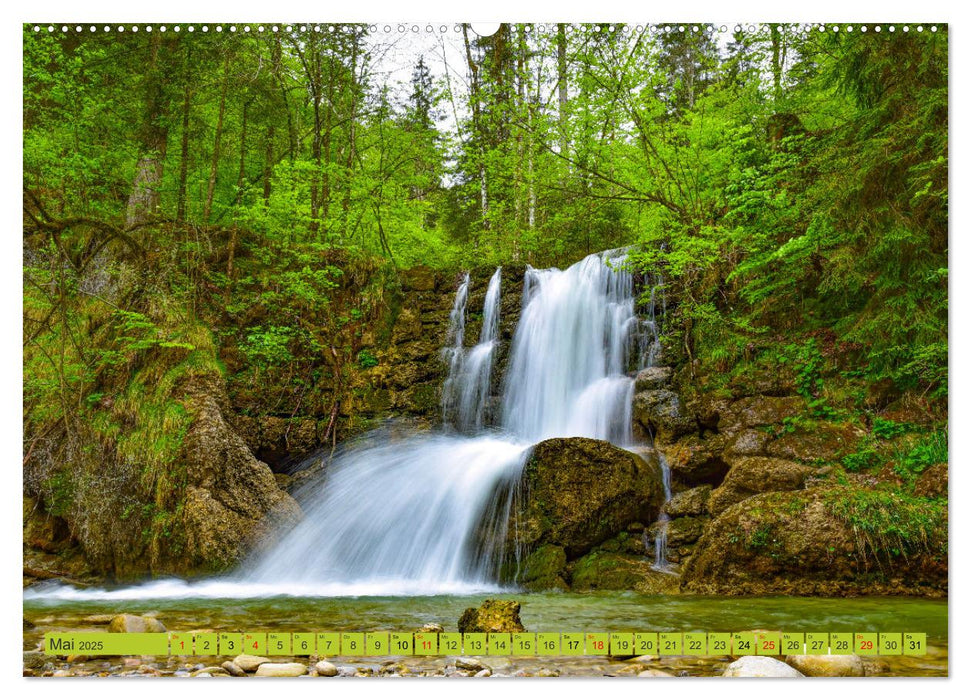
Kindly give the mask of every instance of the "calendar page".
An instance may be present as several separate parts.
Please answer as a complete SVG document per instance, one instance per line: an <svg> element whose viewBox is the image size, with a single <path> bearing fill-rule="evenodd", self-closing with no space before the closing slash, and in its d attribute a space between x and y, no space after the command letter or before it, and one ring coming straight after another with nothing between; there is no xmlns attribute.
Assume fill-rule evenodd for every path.
<svg viewBox="0 0 971 700"><path fill-rule="evenodd" d="M24 23L23 28L23 675L30 677L479 677L939 677L948 675L948 24L941 22L649 22L479 24L434 21L354 23Z"/></svg>

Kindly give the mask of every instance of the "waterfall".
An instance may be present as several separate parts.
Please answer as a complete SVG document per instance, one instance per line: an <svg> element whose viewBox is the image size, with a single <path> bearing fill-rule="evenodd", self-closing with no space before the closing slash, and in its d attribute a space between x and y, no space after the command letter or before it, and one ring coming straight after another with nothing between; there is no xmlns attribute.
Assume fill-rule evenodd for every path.
<svg viewBox="0 0 971 700"><path fill-rule="evenodd" d="M442 390L442 413L445 420L452 414L456 391L455 386L461 376L464 357L464 340L466 317L466 308L470 284L470 275L466 272L460 282L449 318L449 323L446 334L446 342L442 352L442 358L449 367L449 371Z"/></svg>
<svg viewBox="0 0 971 700"><path fill-rule="evenodd" d="M443 387L443 419L462 432L473 432L483 427L486 408L490 395L493 364L498 342L501 275L501 268L498 268L490 279L482 311L482 325L478 343L467 352L460 346L452 350L449 366L449 374ZM467 295L467 289L458 294Z"/></svg>
<svg viewBox="0 0 971 700"><path fill-rule="evenodd" d="M532 442L559 436L580 436L604 439L622 445L631 444L631 404L633 381L628 375L630 352L637 335L638 321L634 311L633 281L630 273L616 268L624 259L615 253L589 256L566 270L528 268L524 285L524 307L513 341L510 363L504 380L503 428Z"/></svg>
<svg viewBox="0 0 971 700"><path fill-rule="evenodd" d="M620 268L624 253L615 251L589 256L565 270L528 268L524 281L521 317L513 334L508 367L501 384L499 425L484 428L484 407L490 396L492 366L499 334L500 269L492 277L485 298L482 329L477 344L467 351L464 345L470 278L466 273L459 284L450 316L443 358L450 371L443 387L443 421L458 427L397 440L378 430L347 446L328 467L323 478L303 492L304 519L267 552L256 554L234 574L189 584L145 584L143 596L376 595L460 594L497 589L496 576L507 541L509 514L530 446L546 438L584 436L630 445L632 373L645 355L643 330L634 311L633 276ZM125 589L119 596L139 596L137 589ZM69 595L106 595L102 592L85 591Z"/></svg>
<svg viewBox="0 0 971 700"><path fill-rule="evenodd" d="M654 546L655 556L654 569L661 571L670 571L670 565L667 559L667 532L670 519L663 506L655 526L656 530ZM662 475L662 481L664 492L664 506L670 501L672 496L670 468L663 454L657 452Z"/></svg>

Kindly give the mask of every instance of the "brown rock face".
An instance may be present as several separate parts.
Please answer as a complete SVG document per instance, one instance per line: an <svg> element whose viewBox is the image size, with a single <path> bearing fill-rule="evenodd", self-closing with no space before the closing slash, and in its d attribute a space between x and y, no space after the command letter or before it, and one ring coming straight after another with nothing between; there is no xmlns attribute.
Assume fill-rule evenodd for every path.
<svg viewBox="0 0 971 700"><path fill-rule="evenodd" d="M811 467L793 462L777 459L761 457L740 457L731 461L732 467L721 486L712 492L708 505L709 511L714 515L718 515L730 506L740 502L756 494L774 491L792 491L802 487L806 479L813 471Z"/></svg>
<svg viewBox="0 0 971 700"><path fill-rule="evenodd" d="M569 558L581 556L597 545L617 535L633 522L654 522L664 497L657 462L648 462L639 456L616 447L607 442L585 438L558 438L542 442L535 446L524 470L520 486L523 495L514 511L508 532L517 534L519 544L529 547L551 544L564 548Z"/></svg>
<svg viewBox="0 0 971 700"><path fill-rule="evenodd" d="M194 421L187 435L184 450L188 486L186 492L182 520L186 546L186 569L193 571L218 570L235 563L272 533L286 525L295 523L301 516L300 508L289 495L279 489L270 468L255 459L242 439L227 425L218 401L219 391L214 379L200 378L187 388L187 407L194 415Z"/></svg>
<svg viewBox="0 0 971 700"><path fill-rule="evenodd" d="M462 633L480 633L521 632L526 631L520 619L520 603L515 601L493 600L487 600L478 608L467 608L462 615L458 622L458 631Z"/></svg>

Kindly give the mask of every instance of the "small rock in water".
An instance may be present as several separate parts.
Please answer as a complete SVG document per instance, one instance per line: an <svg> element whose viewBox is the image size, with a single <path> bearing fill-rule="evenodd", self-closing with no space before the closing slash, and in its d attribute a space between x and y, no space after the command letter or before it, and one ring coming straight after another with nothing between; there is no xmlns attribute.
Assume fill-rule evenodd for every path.
<svg viewBox="0 0 971 700"><path fill-rule="evenodd" d="M469 657L458 657L455 662L455 666L460 669L473 671L477 672L489 668L478 659Z"/></svg>
<svg viewBox="0 0 971 700"><path fill-rule="evenodd" d="M521 606L519 602L504 600L487 600L478 608L467 608L463 613L458 623L459 632L487 633L510 632L521 632L525 631L519 615Z"/></svg>
<svg viewBox="0 0 971 700"><path fill-rule="evenodd" d="M790 655L786 657L785 662L806 676L817 677L861 677L865 675L863 660L858 655Z"/></svg>
<svg viewBox="0 0 971 700"><path fill-rule="evenodd" d="M190 675L197 677L203 674L207 674L212 677L218 677L216 676L227 677L231 674L225 669L223 667L209 666L210 667L205 667L194 672Z"/></svg>
<svg viewBox="0 0 971 700"><path fill-rule="evenodd" d="M107 614L94 614L82 618L81 622L85 624L98 625L109 625L116 615L108 612Z"/></svg>
<svg viewBox="0 0 971 700"><path fill-rule="evenodd" d="M443 626L437 623L426 623L417 631L424 633L442 633L445 631Z"/></svg>
<svg viewBox="0 0 971 700"><path fill-rule="evenodd" d="M339 671L338 667L328 661L322 660L317 663L315 667L318 676L327 677L333 677L338 675Z"/></svg>
<svg viewBox="0 0 971 700"><path fill-rule="evenodd" d="M255 675L262 677L298 677L307 674L307 668L304 664L296 662L284 663L275 663L271 662L261 664L257 669Z"/></svg>
<svg viewBox="0 0 971 700"><path fill-rule="evenodd" d="M758 677L781 678L791 678L804 677L804 675L792 667L774 658L765 656L743 656L727 666L723 674L724 677Z"/></svg>
<svg viewBox="0 0 971 700"><path fill-rule="evenodd" d="M475 673L474 677L488 677L492 675L492 670L488 668L484 668L476 673Z"/></svg>
<svg viewBox="0 0 971 700"><path fill-rule="evenodd" d="M232 676L237 677L242 677L246 675L246 673L239 665L232 661L227 660L220 665L226 671Z"/></svg>
<svg viewBox="0 0 971 700"><path fill-rule="evenodd" d="M347 665L342 665L337 667L338 671L338 675L341 677L351 677L356 676L358 670L356 667Z"/></svg>
<svg viewBox="0 0 971 700"><path fill-rule="evenodd" d="M271 662L269 658L245 654L241 654L233 659L233 663L234 663L245 672L249 672L256 671L260 665Z"/></svg>
<svg viewBox="0 0 971 700"><path fill-rule="evenodd" d="M637 677L674 677L673 674L657 669L649 669L641 672L637 674Z"/></svg>
<svg viewBox="0 0 971 700"><path fill-rule="evenodd" d="M538 670L535 675L538 677L559 677L561 672L557 669L550 669L545 667Z"/></svg>
<svg viewBox="0 0 971 700"><path fill-rule="evenodd" d="M108 625L108 633L162 633L167 631L165 626L155 618L151 617L126 614L121 614L112 618Z"/></svg>

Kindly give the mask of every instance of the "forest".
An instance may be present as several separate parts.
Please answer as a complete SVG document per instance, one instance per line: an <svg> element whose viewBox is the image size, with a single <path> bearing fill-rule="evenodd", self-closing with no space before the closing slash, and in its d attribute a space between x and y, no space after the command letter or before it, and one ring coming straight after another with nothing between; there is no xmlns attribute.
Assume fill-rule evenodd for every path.
<svg viewBox="0 0 971 700"><path fill-rule="evenodd" d="M280 473L287 470L279 451L308 452L358 433L391 407L372 388L396 341L386 320L405 313L399 291L415 270L455 281L459 272L504 266L565 267L594 252L627 247L627 265L637 278L659 281L667 306L661 329L667 360L695 393L721 397L777 376L807 408L783 427L790 431L820 421L852 423L865 433L841 462L846 473L882 475L901 488L904 509L916 507L911 488L927 468L947 461L948 313L948 32L946 26L503 24L493 36L478 36L470 26L227 25L23 28L24 490L49 516L65 519L92 569L123 577L149 570L198 569L201 564L173 564L173 536L193 473L184 456L198 407L191 378L216 377L220 407L241 421L315 422L314 436L300 442L288 427L275 448L253 452ZM137 548L109 524L131 521Z"/></svg>

